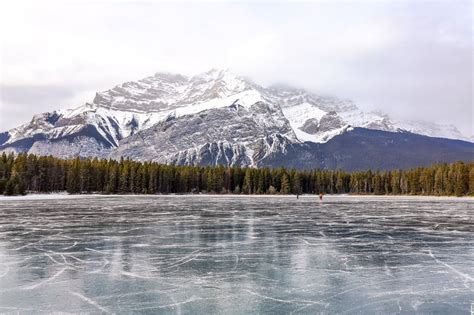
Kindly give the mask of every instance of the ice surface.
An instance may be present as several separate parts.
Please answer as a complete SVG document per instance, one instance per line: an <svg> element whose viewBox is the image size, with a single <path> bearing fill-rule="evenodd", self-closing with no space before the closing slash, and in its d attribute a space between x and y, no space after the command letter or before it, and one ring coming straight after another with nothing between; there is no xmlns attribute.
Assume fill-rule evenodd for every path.
<svg viewBox="0 0 474 315"><path fill-rule="evenodd" d="M210 196L58 196L39 196L32 198L0 198L0 312L45 313L55 312L92 313L197 313L209 314L268 313L348 313L469 313L474 297L474 250L473 199L385 197L326 197L322 203L313 196L296 197Z"/></svg>

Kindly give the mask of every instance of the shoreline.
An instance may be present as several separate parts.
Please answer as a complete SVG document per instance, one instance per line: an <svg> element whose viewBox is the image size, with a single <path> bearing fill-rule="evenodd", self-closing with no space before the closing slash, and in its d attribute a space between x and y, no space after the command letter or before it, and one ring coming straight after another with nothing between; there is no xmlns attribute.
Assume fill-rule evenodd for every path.
<svg viewBox="0 0 474 315"><path fill-rule="evenodd" d="M98 193L84 194L70 194L66 193L33 193L24 195L8 196L0 195L0 201L29 200L44 200L67 199L105 198L122 197L158 198L172 198L181 197L188 198L192 197L231 198L290 198L298 200L294 194L237 194L212 194L208 193L194 194L181 194L177 193L163 194L102 194ZM450 196L428 195L384 195L362 194L325 194L323 200L328 199L344 199L357 198L361 199L365 198L378 199L391 199L396 198L415 199L426 199L426 198L442 200L442 199L455 200L465 200L474 201L474 196ZM319 195L315 194L301 194L298 198L307 199L313 198L319 200Z"/></svg>

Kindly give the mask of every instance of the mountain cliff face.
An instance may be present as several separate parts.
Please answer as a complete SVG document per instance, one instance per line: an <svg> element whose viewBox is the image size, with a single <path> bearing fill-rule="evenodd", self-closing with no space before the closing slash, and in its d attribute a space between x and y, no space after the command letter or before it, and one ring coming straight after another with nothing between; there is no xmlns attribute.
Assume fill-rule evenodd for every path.
<svg viewBox="0 0 474 315"><path fill-rule="evenodd" d="M247 166L273 165L277 161L282 165L291 165L290 161L283 160L289 153L297 155L291 158L306 168L305 158L320 162L322 154L319 150L328 143L352 134L355 127L390 132L395 140L410 131L421 135L463 139L462 135L453 127L426 123L393 121L383 113L364 113L351 101L319 96L301 89L279 86L266 88L226 71L212 70L192 77L163 73L159 73L138 81L125 83L103 92L97 93L92 102L71 110L63 110L37 115L28 123L0 134L0 150L11 152L25 152L69 158L77 156L85 157L118 158L123 157L141 160L151 160L164 163L212 165L217 164ZM326 153L336 155L345 154L343 147L340 152Z"/></svg>
<svg viewBox="0 0 474 315"><path fill-rule="evenodd" d="M239 93L237 98L227 106L203 110L197 113L180 116L170 116L165 120L122 141L119 147L111 154L115 158L124 157L142 160L152 160L164 163L211 165L219 164L245 166L257 166L261 160L270 154L277 152L285 152L287 146L298 141L290 125L283 115L279 107L265 102L251 91Z"/></svg>

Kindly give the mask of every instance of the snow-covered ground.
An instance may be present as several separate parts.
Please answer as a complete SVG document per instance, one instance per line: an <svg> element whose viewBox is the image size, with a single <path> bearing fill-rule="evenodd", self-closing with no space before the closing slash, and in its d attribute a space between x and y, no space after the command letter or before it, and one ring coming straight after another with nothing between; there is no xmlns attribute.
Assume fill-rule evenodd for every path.
<svg viewBox="0 0 474 315"><path fill-rule="evenodd" d="M155 198L206 198L210 199L217 198L229 199L240 198L246 199L253 198L267 198L272 199L279 198L296 199L296 195L249 195L241 194L237 195L233 194L208 194L204 193L196 194L155 194L157 195L130 194L69 194L65 192L63 193L40 194L32 193L22 196L8 196L0 195L0 201L43 200L68 199L89 198L148 198L152 200ZM439 200L453 200L469 202L474 202L474 197L466 196L467 197L445 196L424 196L402 195L395 196L389 195L363 195L341 194L325 194L323 200L337 201L338 200L363 200L367 199L374 200L418 200L422 201ZM298 198L309 199L315 199L319 200L319 195L309 194L298 195Z"/></svg>

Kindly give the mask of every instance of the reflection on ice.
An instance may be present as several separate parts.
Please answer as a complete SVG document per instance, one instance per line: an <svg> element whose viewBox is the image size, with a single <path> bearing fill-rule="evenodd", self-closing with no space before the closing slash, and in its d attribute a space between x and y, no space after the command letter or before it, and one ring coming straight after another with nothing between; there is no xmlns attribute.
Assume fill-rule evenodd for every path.
<svg viewBox="0 0 474 315"><path fill-rule="evenodd" d="M329 197L322 203L311 197L178 196L115 196L73 197L63 196L59 198L0 199L0 312L52 312L155 313L159 312L208 313L429 313L468 313L474 297L473 199L382 197Z"/></svg>

